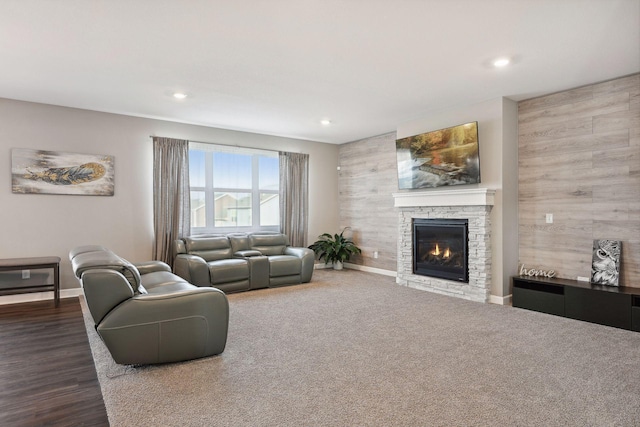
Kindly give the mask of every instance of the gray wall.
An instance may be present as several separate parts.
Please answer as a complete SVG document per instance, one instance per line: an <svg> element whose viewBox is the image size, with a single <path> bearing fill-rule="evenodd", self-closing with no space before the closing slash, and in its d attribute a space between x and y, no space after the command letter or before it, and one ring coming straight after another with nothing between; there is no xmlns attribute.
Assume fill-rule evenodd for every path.
<svg viewBox="0 0 640 427"><path fill-rule="evenodd" d="M335 145L233 131L25 102L0 99L0 164L3 172L0 176L0 218L2 241L0 248L0 258L8 258L34 256L60 256L63 260L61 267L62 288L78 287L77 281L73 277L67 257L69 249L80 244L100 244L109 247L132 262L151 259L153 241L152 146L150 135L164 136L199 141L267 149L309 153L310 157L309 241L313 241L319 233L339 228L338 212L337 181L338 147ZM107 154L115 156L115 193L114 197L17 194L11 193L11 148L23 148L96 154Z"/></svg>

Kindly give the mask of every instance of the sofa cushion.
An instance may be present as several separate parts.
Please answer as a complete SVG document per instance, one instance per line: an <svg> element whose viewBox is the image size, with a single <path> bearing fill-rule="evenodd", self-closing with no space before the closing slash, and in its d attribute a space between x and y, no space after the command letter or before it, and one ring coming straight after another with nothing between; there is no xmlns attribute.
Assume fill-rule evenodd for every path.
<svg viewBox="0 0 640 427"><path fill-rule="evenodd" d="M231 233L227 235L229 239L233 252L245 251L251 249L249 236L244 233Z"/></svg>
<svg viewBox="0 0 640 427"><path fill-rule="evenodd" d="M145 274L141 276L142 284L148 293L154 293L153 290L159 288L177 284L184 284L189 286L184 289L190 288L194 288L195 285L190 284L180 277L170 272L166 271L157 271L151 273Z"/></svg>
<svg viewBox="0 0 640 427"><path fill-rule="evenodd" d="M250 235L251 249L260 251L264 255L269 256L278 255L282 255L288 243L285 234L254 234Z"/></svg>
<svg viewBox="0 0 640 427"><path fill-rule="evenodd" d="M287 255L275 255L269 257L270 273L270 277L276 277L292 275L299 275L301 271L302 265L302 260L298 257Z"/></svg>
<svg viewBox="0 0 640 427"><path fill-rule="evenodd" d="M236 258L228 259L210 262L208 263L209 267L211 282L212 285L221 284L248 279L250 275L248 262L244 259Z"/></svg>
<svg viewBox="0 0 640 427"><path fill-rule="evenodd" d="M149 289L147 293L149 295L174 295L178 292L185 291L189 291L197 288L196 286L184 281L179 282L177 281L175 282L169 282Z"/></svg>
<svg viewBox="0 0 640 427"><path fill-rule="evenodd" d="M229 240L226 236L208 236L206 237L188 237L184 239L187 253L199 256L208 262L231 258L233 254Z"/></svg>

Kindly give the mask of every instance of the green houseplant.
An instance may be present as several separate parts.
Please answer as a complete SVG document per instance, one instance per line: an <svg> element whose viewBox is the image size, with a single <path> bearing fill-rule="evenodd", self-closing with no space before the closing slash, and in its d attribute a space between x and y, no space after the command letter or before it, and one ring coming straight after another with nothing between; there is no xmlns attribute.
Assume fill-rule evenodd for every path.
<svg viewBox="0 0 640 427"><path fill-rule="evenodd" d="M342 269L343 263L349 260L352 255L361 253L361 249L356 246L353 241L345 237L344 236L344 232L349 227L345 227L340 234L330 235L332 234L326 233L320 235L318 240L308 247L316 253L319 260L325 260L325 264L333 263L334 269L338 270Z"/></svg>

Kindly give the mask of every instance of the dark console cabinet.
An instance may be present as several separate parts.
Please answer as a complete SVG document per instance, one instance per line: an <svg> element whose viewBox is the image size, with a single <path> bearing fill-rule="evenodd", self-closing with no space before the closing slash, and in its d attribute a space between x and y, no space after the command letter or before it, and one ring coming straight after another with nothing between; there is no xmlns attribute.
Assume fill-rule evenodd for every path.
<svg viewBox="0 0 640 427"><path fill-rule="evenodd" d="M632 299L632 330L640 332L640 295L634 295Z"/></svg>
<svg viewBox="0 0 640 427"><path fill-rule="evenodd" d="M636 331L640 331L640 289L621 287L610 287L564 279L527 277L513 277L513 306L595 323Z"/></svg>

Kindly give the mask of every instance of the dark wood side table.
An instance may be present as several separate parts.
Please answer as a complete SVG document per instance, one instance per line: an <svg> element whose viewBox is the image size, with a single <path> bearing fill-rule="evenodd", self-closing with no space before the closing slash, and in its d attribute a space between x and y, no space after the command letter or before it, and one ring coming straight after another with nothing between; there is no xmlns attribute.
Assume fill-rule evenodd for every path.
<svg viewBox="0 0 640 427"><path fill-rule="evenodd" d="M0 272L5 271L48 269L53 269L54 277L53 279L54 283L34 283L30 281L24 284L11 285L5 288L0 288L0 295L6 295L33 292L48 291L54 290L54 302L56 307L59 307L60 295L59 266L61 258L53 256L46 257L33 257L5 259L0 259Z"/></svg>

